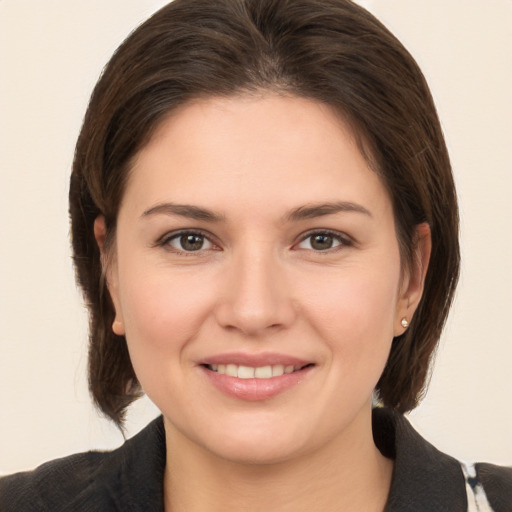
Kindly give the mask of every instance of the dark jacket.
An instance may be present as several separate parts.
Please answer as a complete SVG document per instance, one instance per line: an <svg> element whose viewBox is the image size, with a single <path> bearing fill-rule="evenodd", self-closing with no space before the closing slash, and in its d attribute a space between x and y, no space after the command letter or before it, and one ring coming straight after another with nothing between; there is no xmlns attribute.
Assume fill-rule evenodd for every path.
<svg viewBox="0 0 512 512"><path fill-rule="evenodd" d="M0 478L0 512L111 512L163 512L163 494L162 487L165 463L165 439L163 421L161 416L119 448L110 452L89 452L70 456L47 463L32 471ZM373 424L375 442L383 454L396 460L393 478L386 511L393 512L467 512L466 482L458 461L440 452L422 438L402 415L387 409L374 409ZM512 469L486 464L477 464L477 474L494 512L512 512Z"/></svg>

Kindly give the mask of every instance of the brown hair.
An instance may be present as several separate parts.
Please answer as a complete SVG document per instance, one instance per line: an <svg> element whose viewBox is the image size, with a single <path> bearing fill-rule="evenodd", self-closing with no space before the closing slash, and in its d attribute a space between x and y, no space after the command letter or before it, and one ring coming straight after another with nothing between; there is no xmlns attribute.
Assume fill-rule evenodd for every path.
<svg viewBox="0 0 512 512"><path fill-rule="evenodd" d="M272 90L319 100L333 107L347 118L371 154L367 156L391 193L403 263L409 265L413 258L415 225L427 221L431 228L433 248L422 300L406 333L394 339L387 365L376 388L384 404L404 412L416 406L425 386L431 357L439 339L451 303L459 272L458 211L449 159L436 111L427 84L415 61L396 38L367 11L348 0L174 0L134 31L116 51L94 89L77 144L70 188L70 207L73 251L78 281L84 292L90 312L89 386L94 400L105 414L121 426L126 407L141 394L129 357L125 338L113 334L114 309L104 282L99 250L93 234L94 219L102 213L106 218L107 244L115 238L116 219L132 157L144 146L166 114L193 98L234 94L262 90Z"/></svg>

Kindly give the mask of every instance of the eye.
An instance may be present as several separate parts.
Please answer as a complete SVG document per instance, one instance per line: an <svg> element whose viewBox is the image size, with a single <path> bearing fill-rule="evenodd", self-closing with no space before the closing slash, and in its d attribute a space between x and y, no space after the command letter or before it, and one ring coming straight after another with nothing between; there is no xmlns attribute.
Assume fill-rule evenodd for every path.
<svg viewBox="0 0 512 512"><path fill-rule="evenodd" d="M304 238L302 240L296 247L300 249L305 249L317 251L327 251L343 245L347 246L351 244L350 240L340 234L327 231L320 232L311 233Z"/></svg>
<svg viewBox="0 0 512 512"><path fill-rule="evenodd" d="M199 232L181 232L167 237L162 241L162 245L169 246L178 252L196 252L213 249L214 245L205 235Z"/></svg>

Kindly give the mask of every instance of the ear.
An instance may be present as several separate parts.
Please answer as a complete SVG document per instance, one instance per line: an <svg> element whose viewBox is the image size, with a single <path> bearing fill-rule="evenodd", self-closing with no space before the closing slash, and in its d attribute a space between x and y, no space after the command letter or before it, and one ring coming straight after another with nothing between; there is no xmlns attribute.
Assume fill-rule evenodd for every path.
<svg viewBox="0 0 512 512"><path fill-rule="evenodd" d="M115 310L115 319L111 328L115 334L121 336L125 334L124 323L122 316L119 299L117 273L115 271L113 260L107 252L106 243L107 232L105 218L102 214L95 219L94 226L94 235L99 248L101 257L102 273L105 279Z"/></svg>
<svg viewBox="0 0 512 512"><path fill-rule="evenodd" d="M430 226L426 222L416 226L415 241L415 245L413 249L413 259L411 265L403 279L395 319L394 335L398 336L404 333L414 314L423 294L425 279L428 268L431 253L432 245ZM402 319L406 320L407 324L402 324Z"/></svg>

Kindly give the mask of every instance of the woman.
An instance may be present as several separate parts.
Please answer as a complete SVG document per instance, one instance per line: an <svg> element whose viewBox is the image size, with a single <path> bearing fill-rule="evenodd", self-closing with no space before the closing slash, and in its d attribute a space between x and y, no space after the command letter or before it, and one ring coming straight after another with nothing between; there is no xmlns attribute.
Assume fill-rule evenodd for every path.
<svg viewBox="0 0 512 512"><path fill-rule="evenodd" d="M144 390L162 412L162 417L115 452L79 454L0 481L0 505L7 510L406 510L466 510L474 503L489 510L511 510L512 471L488 465L467 468L422 440L401 414L416 407L455 288L459 265L457 204L448 156L429 90L415 62L394 37L364 9L344 0L175 0L135 31L116 52L94 91L76 149L70 192L73 246L78 279L88 301L91 316L90 387L97 405L121 427L126 408ZM372 397L386 406L372 411Z"/></svg>

